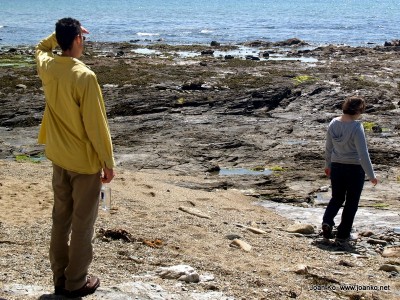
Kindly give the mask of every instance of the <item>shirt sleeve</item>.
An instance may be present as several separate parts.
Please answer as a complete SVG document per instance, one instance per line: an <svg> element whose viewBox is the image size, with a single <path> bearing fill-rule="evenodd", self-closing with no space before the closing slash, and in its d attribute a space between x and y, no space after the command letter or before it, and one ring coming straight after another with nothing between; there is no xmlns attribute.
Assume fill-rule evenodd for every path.
<svg viewBox="0 0 400 300"><path fill-rule="evenodd" d="M355 138L354 140L358 155L359 155L361 165L370 180L376 178L375 175L374 171L370 158L366 141L365 136L364 130L361 124L360 124L357 129L355 133Z"/></svg>
<svg viewBox="0 0 400 300"><path fill-rule="evenodd" d="M90 72L85 78L83 93L81 100L81 112L84 125L87 134L90 141L98 155L102 168L106 167L110 169L114 168L115 164L113 154L113 149L109 127L107 119L105 107L100 87L98 84L97 79L94 73Z"/></svg>

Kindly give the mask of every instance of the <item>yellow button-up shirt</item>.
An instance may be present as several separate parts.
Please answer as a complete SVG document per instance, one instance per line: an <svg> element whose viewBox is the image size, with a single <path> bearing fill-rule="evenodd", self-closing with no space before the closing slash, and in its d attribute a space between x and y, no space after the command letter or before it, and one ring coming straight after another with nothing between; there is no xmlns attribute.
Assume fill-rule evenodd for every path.
<svg viewBox="0 0 400 300"><path fill-rule="evenodd" d="M38 137L38 142L45 145L45 154L53 163L67 170L84 174L94 174L98 172L104 167L114 168L113 148L102 94L95 73L79 60L71 57L60 56L53 54L53 49L58 45L54 33L36 45L36 59L39 76L42 80L46 103L45 109Z"/></svg>

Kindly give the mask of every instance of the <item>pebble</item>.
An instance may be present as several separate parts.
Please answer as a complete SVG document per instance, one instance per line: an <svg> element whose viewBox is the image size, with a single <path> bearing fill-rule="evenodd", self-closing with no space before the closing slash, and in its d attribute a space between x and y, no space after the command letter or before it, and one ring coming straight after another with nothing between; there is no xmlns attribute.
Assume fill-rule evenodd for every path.
<svg viewBox="0 0 400 300"><path fill-rule="evenodd" d="M374 235L374 233L372 231L368 230L369 231L364 231L360 233L360 236L365 237L370 237Z"/></svg>
<svg viewBox="0 0 400 300"><path fill-rule="evenodd" d="M388 246L384 248L382 255L384 257L400 257L400 246L397 246L391 247Z"/></svg>
<svg viewBox="0 0 400 300"><path fill-rule="evenodd" d="M387 264L382 265L379 269L380 270L382 270L388 272L395 272L400 273L400 267L398 266Z"/></svg>
<svg viewBox="0 0 400 300"><path fill-rule="evenodd" d="M116 84L105 84L104 83L103 88L116 88L119 86Z"/></svg>
<svg viewBox="0 0 400 300"><path fill-rule="evenodd" d="M267 232L258 228L252 227L246 227L247 230L253 233L259 234L263 234L267 233Z"/></svg>
<svg viewBox="0 0 400 300"><path fill-rule="evenodd" d="M321 187L320 187L319 191L322 192L328 192L329 190L329 186L323 186Z"/></svg>
<svg viewBox="0 0 400 300"><path fill-rule="evenodd" d="M299 264L298 266L297 264L295 271L293 271L297 274L308 274L309 270L308 266L303 264Z"/></svg>
<svg viewBox="0 0 400 300"><path fill-rule="evenodd" d="M353 263L342 260L339 262L339 266L340 265L348 267L354 267L355 265Z"/></svg>
<svg viewBox="0 0 400 300"><path fill-rule="evenodd" d="M161 278L166 279L176 279L180 281L182 281L196 283L200 281L200 277L199 275L195 270L195 269L188 265L175 265L177 266L167 267L163 267L159 268L156 272Z"/></svg>
<svg viewBox="0 0 400 300"><path fill-rule="evenodd" d="M241 239L242 237L240 235L236 234L230 234L226 235L226 238L230 240Z"/></svg>
<svg viewBox="0 0 400 300"><path fill-rule="evenodd" d="M16 87L18 89L27 89L27 86L23 84L17 84Z"/></svg>

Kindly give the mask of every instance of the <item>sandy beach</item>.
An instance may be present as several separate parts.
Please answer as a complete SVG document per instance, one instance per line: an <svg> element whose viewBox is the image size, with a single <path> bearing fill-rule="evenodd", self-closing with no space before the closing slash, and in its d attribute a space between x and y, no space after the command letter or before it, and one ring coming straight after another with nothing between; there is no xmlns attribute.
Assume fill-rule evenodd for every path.
<svg viewBox="0 0 400 300"><path fill-rule="evenodd" d="M100 291L86 299L136 299L183 299L343 299L361 294L366 299L395 299L399 287L398 278L389 278L387 273L378 269L389 260L382 257L366 257L340 251L325 251L309 243L311 239L286 231L293 222L255 205L253 198L244 196L239 190L225 190L209 192L177 187L176 182L201 182L202 178L178 176L164 172L132 172L117 168L118 176L112 184L113 206L111 213L100 210L96 229L97 237L94 241L95 257L90 271L102 279ZM49 238L52 193L50 184L51 166L48 161L40 164L8 162L1 161L2 204L0 245L1 269L1 297L11 299L58 299L52 295L51 274L47 258ZM158 269L178 265L188 265L207 280L196 283L187 283L173 279L162 279L157 274ZM389 286L390 290L377 292L351 292L339 291L340 285L375 286ZM247 243L252 248L247 251L233 244L230 235ZM119 231L120 235L115 235L116 240L102 236L102 229ZM143 284L142 290L135 290L133 283ZM259 229L261 233L252 232L245 226ZM150 288L151 284L159 286L159 291ZM194 211L197 215L186 212L182 208ZM123 284L133 284L130 289ZM130 237L125 242L123 237Z"/></svg>

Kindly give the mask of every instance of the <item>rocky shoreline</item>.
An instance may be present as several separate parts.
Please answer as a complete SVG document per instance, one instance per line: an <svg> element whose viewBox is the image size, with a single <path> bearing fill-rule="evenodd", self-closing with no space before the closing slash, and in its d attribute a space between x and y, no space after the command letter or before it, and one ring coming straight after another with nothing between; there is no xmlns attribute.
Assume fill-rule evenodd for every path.
<svg viewBox="0 0 400 300"><path fill-rule="evenodd" d="M354 48L343 46L329 46L310 49L291 47L284 48L259 42L251 42L252 57L259 57L268 51L269 57L259 60L249 59L249 50L241 54L239 46L182 46L90 43L82 60L95 71L103 90L119 164L130 169L162 169L191 174L207 174L215 181L204 189L236 187L254 189L256 194L276 201L293 202L310 202L319 188L319 182L312 190L292 191L286 182L306 179L311 183L322 179L324 136L327 123L340 112L340 104L344 97L351 94L359 94L365 97L368 104L367 113L363 119L368 136L372 160L378 171L394 172L399 163L400 152L397 147L399 125L397 116L400 97L397 62L400 57L400 47L394 46L367 48ZM39 125L44 105L40 82L36 73L31 49L1 51L1 103L0 124L4 132L20 128L27 129ZM211 176L220 170L234 168L253 170L272 169L273 176L235 176L225 176L222 180ZM17 146L3 142L0 146L0 158L8 158L20 151ZM213 55L215 51L227 51L235 47L237 56ZM139 49L149 51L141 55Z"/></svg>
<svg viewBox="0 0 400 300"><path fill-rule="evenodd" d="M399 130L400 72L400 48L395 43L372 47L353 47L334 45L312 48L294 39L278 44L256 41L242 45L185 45L177 46L157 44L140 45L133 43L88 43L83 61L94 70L102 87L114 143L118 168L138 172L157 170L181 176L200 176L200 181L183 180L174 182L177 187L206 192L236 189L260 202L269 201L310 211L317 206L319 195L329 196L329 183L323 173L325 129L329 121L340 112L341 101L348 95L358 94L364 96L368 104L367 111L362 120L367 136L372 161L381 183L375 188L366 188L361 204L369 213L390 212L399 214L400 146ZM1 160L30 159L40 160L43 156L43 148L37 145L35 140L44 107L43 95L33 59L33 47L1 49L0 54L0 156ZM385 249L400 249L399 234L394 232L396 221L382 214L383 224L357 224L358 245L353 251L366 256L381 256ZM319 243L318 228L319 221L315 215L313 226L316 231L308 236L318 248L329 250L331 246ZM365 215L361 212L358 216L361 220ZM396 271L391 275L396 282ZM400 264L397 257L393 265Z"/></svg>

